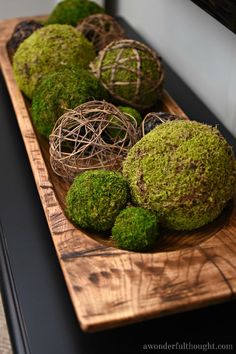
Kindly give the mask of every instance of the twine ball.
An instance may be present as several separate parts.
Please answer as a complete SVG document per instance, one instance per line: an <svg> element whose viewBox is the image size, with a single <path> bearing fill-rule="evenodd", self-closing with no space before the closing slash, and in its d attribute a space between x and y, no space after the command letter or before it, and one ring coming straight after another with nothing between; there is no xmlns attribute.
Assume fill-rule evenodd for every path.
<svg viewBox="0 0 236 354"><path fill-rule="evenodd" d="M60 176L70 180L80 173L86 170L97 169L121 170L122 166L122 162L129 150L137 141L139 137L136 120L131 121L129 118L115 106L105 101L96 101L94 100L83 104L67 112L60 117L56 123L50 136L50 160L53 171ZM117 130L116 122L118 122L118 128L121 129L121 123L125 134L113 141L111 134L111 129ZM115 116L115 120L110 118Z"/></svg>
<svg viewBox="0 0 236 354"><path fill-rule="evenodd" d="M77 30L83 33L86 38L93 43L96 52L98 52L111 42L119 39L124 38L124 30L115 19L111 16L107 14L95 14L90 16L89 16L84 19L77 24Z"/></svg>
<svg viewBox="0 0 236 354"><path fill-rule="evenodd" d="M90 65L91 70L113 97L120 102L125 103L135 108L143 110L152 106L161 98L164 73L160 58L158 56L155 52L145 45L137 41L126 39L114 41L109 44L102 50L94 61Z"/></svg>
<svg viewBox="0 0 236 354"><path fill-rule="evenodd" d="M13 32L11 37L7 43L7 47L10 57L13 57L17 49L22 42L27 38L35 31L40 28L44 25L34 20L29 20L27 21L22 21L16 25Z"/></svg>
<svg viewBox="0 0 236 354"><path fill-rule="evenodd" d="M149 112L144 118L142 122L142 134L143 136L147 134L152 130L159 125L169 121L177 120L186 119L185 117L174 114L172 114L168 112Z"/></svg>

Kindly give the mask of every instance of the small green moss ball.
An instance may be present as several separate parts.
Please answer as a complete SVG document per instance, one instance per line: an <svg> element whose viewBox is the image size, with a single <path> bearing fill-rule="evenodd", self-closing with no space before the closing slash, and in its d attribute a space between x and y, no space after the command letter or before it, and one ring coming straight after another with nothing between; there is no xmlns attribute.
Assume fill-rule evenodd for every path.
<svg viewBox="0 0 236 354"><path fill-rule="evenodd" d="M74 26L76 26L79 21L91 15L98 13L104 13L104 9L93 1L81 0L64 0L57 4L50 15L45 24L68 24Z"/></svg>
<svg viewBox="0 0 236 354"><path fill-rule="evenodd" d="M142 121L142 117L138 110L135 109L131 107L125 106L118 106L118 110L119 108L132 122L134 118L135 119L137 123L138 127L140 125Z"/></svg>
<svg viewBox="0 0 236 354"><path fill-rule="evenodd" d="M89 63L95 56L95 52L92 45L82 34L72 27L67 25L50 25L37 30L22 43L17 50L13 58L13 67L16 80L20 88L28 98L32 98L35 90L43 76L49 73L54 72L66 67L76 65L76 66L87 67Z"/></svg>
<svg viewBox="0 0 236 354"><path fill-rule="evenodd" d="M116 243L118 247L124 249L132 251L144 251L150 249L155 243L157 239L158 235L158 224L156 215L146 209L139 207L130 207L123 210L118 216L112 229L112 238Z"/></svg>
<svg viewBox="0 0 236 354"><path fill-rule="evenodd" d="M61 115L65 113L66 109L72 109L85 102L95 99L106 99L107 95L101 84L99 82L88 70L75 67L70 69L68 68L46 75L41 81L38 87L36 88L32 102L31 113L32 119L38 132L48 139L56 121Z"/></svg>
<svg viewBox="0 0 236 354"><path fill-rule="evenodd" d="M109 118L111 122L108 126L106 130L110 139L114 142L121 140L125 138L126 133L123 122L113 115L112 114ZM135 109L131 107L123 106L118 106L117 108L123 113L124 113L133 126L135 126L137 131L138 131L138 124L139 126L142 120L141 114Z"/></svg>
<svg viewBox="0 0 236 354"><path fill-rule="evenodd" d="M124 39L112 42L104 48L90 65L91 69L97 78L101 80L102 83L112 96L115 99L119 102L124 103L132 107L143 110L154 105L161 96L164 73L160 59L150 48L139 42L131 40Z"/></svg>
<svg viewBox="0 0 236 354"><path fill-rule="evenodd" d="M132 198L135 204L156 211L160 217L160 221L170 229L181 230L190 230L198 228L214 220L221 212L226 204L232 197L236 189L236 164L233 154L232 149L216 128L193 121L177 120L164 123L154 129L135 144L129 152L124 164L123 172L128 181L131 191Z"/></svg>
<svg viewBox="0 0 236 354"><path fill-rule="evenodd" d="M76 177L68 192L66 200L67 210L69 218L76 224L82 228L97 231L106 231L112 228L115 220L120 211L126 207L129 197L129 192L126 180L117 172L105 170L89 170Z"/></svg>

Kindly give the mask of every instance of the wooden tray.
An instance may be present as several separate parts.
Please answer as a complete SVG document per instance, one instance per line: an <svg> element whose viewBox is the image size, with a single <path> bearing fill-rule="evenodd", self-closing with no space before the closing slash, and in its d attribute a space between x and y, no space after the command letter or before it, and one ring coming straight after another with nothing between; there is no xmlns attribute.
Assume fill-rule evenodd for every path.
<svg viewBox="0 0 236 354"><path fill-rule="evenodd" d="M68 221L63 212L65 194L68 187L63 181L52 172L49 162L48 143L35 134L27 108L27 103L17 86L14 78L11 64L6 49L6 43L10 36L14 27L22 18L0 21L0 64L12 101L45 213L55 247L74 308L82 329L86 331L95 331L200 307L232 298L236 295L236 210L233 201L229 203L220 217L210 225L190 233L168 232L160 239L153 253L135 253L114 248L111 242L98 235L90 234L76 228ZM176 114L185 115L170 97L165 92L162 109Z"/></svg>

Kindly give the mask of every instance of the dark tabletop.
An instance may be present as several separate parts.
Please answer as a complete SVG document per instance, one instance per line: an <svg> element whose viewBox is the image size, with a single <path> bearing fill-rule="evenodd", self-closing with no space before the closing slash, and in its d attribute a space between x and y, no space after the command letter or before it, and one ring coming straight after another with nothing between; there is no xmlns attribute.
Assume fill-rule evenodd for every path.
<svg viewBox="0 0 236 354"><path fill-rule="evenodd" d="M16 353L48 354L96 354L141 353L147 351L145 345L187 343L184 345L204 344L208 345L229 344L235 347L229 353L236 353L235 323L236 313L236 301L229 302L194 311L170 316L120 328L93 334L86 334L81 331L77 321L56 255L24 146L9 96L2 75L0 74L0 214L1 221L0 241L1 287L12 343ZM213 124L220 124L214 116L179 78L166 66L166 87L171 95L192 119ZM220 129L229 142L236 148L236 141L221 124Z"/></svg>

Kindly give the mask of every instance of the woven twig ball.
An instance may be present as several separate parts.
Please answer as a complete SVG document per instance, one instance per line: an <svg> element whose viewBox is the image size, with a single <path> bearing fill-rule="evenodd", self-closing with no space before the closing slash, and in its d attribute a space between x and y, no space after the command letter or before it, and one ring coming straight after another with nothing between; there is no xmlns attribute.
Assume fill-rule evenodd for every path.
<svg viewBox="0 0 236 354"><path fill-rule="evenodd" d="M184 117L169 113L170 112L149 112L144 118L142 122L142 128L141 126L143 136L150 132L153 129L157 126L168 121L170 121L182 119L186 119L186 117Z"/></svg>
<svg viewBox="0 0 236 354"><path fill-rule="evenodd" d="M131 147L137 142L139 135L136 121L131 122L129 118L117 108L113 105L104 101L91 101L83 104L72 110L69 110L58 119L50 136L50 158L51 166L55 173L67 179L71 180L78 174L86 170L95 169L109 169L120 170L122 166L122 162Z"/></svg>
<svg viewBox="0 0 236 354"><path fill-rule="evenodd" d="M90 65L91 69L97 78L100 79L103 85L116 100L142 110L152 106L161 98L164 75L162 64L160 59L156 53L148 47L140 42L128 39L121 40L112 42L101 51L100 51L98 56Z"/></svg>
<svg viewBox="0 0 236 354"><path fill-rule="evenodd" d="M84 19L77 24L77 29L84 34L87 39L93 43L96 52L98 52L111 42L119 39L124 38L124 30L119 24L112 16L105 14L95 14L90 16L89 16Z"/></svg>
<svg viewBox="0 0 236 354"><path fill-rule="evenodd" d="M11 58L12 58L21 43L27 38L35 31L40 28L44 25L34 20L28 20L26 21L22 21L16 25L13 32L11 37L7 43L7 46L8 52Z"/></svg>

